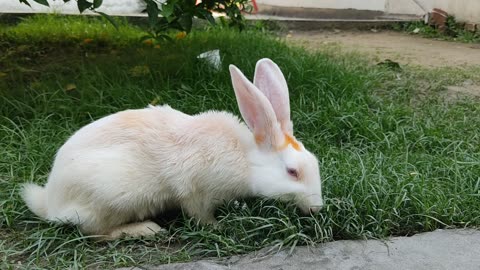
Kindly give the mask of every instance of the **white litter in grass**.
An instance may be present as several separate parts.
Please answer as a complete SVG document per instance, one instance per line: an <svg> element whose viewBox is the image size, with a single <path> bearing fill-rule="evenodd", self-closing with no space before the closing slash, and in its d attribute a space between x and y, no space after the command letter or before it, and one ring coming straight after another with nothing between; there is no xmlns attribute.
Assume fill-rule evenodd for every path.
<svg viewBox="0 0 480 270"><path fill-rule="evenodd" d="M204 52L197 56L198 59L202 59L206 61L209 64L216 70L220 70L221 68L221 61L220 52L217 48L216 50L212 50Z"/></svg>

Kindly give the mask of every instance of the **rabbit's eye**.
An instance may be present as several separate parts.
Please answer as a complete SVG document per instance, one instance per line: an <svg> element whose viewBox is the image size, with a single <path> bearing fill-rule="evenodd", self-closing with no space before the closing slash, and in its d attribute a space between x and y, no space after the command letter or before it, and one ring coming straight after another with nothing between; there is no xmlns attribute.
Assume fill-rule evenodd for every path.
<svg viewBox="0 0 480 270"><path fill-rule="evenodd" d="M291 176L296 178L297 180L298 178L298 173L296 169L291 168L287 168L287 173Z"/></svg>

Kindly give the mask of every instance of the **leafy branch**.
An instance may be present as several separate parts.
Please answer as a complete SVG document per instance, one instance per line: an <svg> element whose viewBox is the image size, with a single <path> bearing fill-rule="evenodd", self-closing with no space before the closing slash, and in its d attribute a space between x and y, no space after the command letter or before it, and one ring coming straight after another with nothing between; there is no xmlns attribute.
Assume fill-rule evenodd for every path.
<svg viewBox="0 0 480 270"><path fill-rule="evenodd" d="M207 21L214 26L216 23L212 12L225 14L229 19L229 21L222 19L221 22L229 26L238 28L240 31L245 27L244 18L241 12L251 12L252 8L248 0L204 0L200 1L194 0L168 0L164 3L157 0L143 0L146 5L145 13L147 13L150 27L149 33L149 37L160 39L166 39L170 38L164 33L170 29L174 29L183 32L188 33L192 30L193 20L196 17ZM100 8L104 0L75 0L80 13L89 10L98 14L105 18L117 28L118 27L114 19L106 14L95 9ZM32 0L45 6L49 6L48 0ZM19 0L19 2L30 6L29 0ZM63 0L64 4L72 0Z"/></svg>
<svg viewBox="0 0 480 270"><path fill-rule="evenodd" d="M85 0L76 0L78 9L80 13L83 13L87 9L100 15L108 20L114 27L118 29L118 25L117 24L113 18L106 14L102 12L96 10L96 8L98 8L102 5L103 1L104 0L93 0L89 1ZM50 6L48 2L48 0L32 0L35 2L42 5L46 6ZM19 0L19 2L27 5L31 7L29 0ZM64 3L70 2L72 0L63 0Z"/></svg>

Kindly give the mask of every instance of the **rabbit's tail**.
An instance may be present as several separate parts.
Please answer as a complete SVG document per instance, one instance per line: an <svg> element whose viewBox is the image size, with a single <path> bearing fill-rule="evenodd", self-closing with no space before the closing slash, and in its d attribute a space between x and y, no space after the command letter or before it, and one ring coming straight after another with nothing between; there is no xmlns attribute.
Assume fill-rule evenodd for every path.
<svg viewBox="0 0 480 270"><path fill-rule="evenodd" d="M40 217L46 219L48 211L47 208L47 201L46 192L45 188L35 184L31 183L23 184L23 189L21 194L23 199L30 210L35 214Z"/></svg>

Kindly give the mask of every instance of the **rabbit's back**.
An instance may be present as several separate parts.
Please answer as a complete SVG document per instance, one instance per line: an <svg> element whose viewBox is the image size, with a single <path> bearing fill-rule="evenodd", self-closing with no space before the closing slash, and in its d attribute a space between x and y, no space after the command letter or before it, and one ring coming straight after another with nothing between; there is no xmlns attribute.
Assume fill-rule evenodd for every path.
<svg viewBox="0 0 480 270"><path fill-rule="evenodd" d="M153 215L172 205L181 206L182 202L202 193L202 199L227 199L247 191L246 180L248 176L248 166L245 154L251 135L246 127L233 115L223 112L209 112L193 116L174 110L167 106L130 110L117 113L98 120L84 127L74 134L58 151L47 186L49 219L70 219L70 209L90 211L94 210L101 219L120 224L126 220L143 219ZM82 223L82 220L69 220L74 223Z"/></svg>

